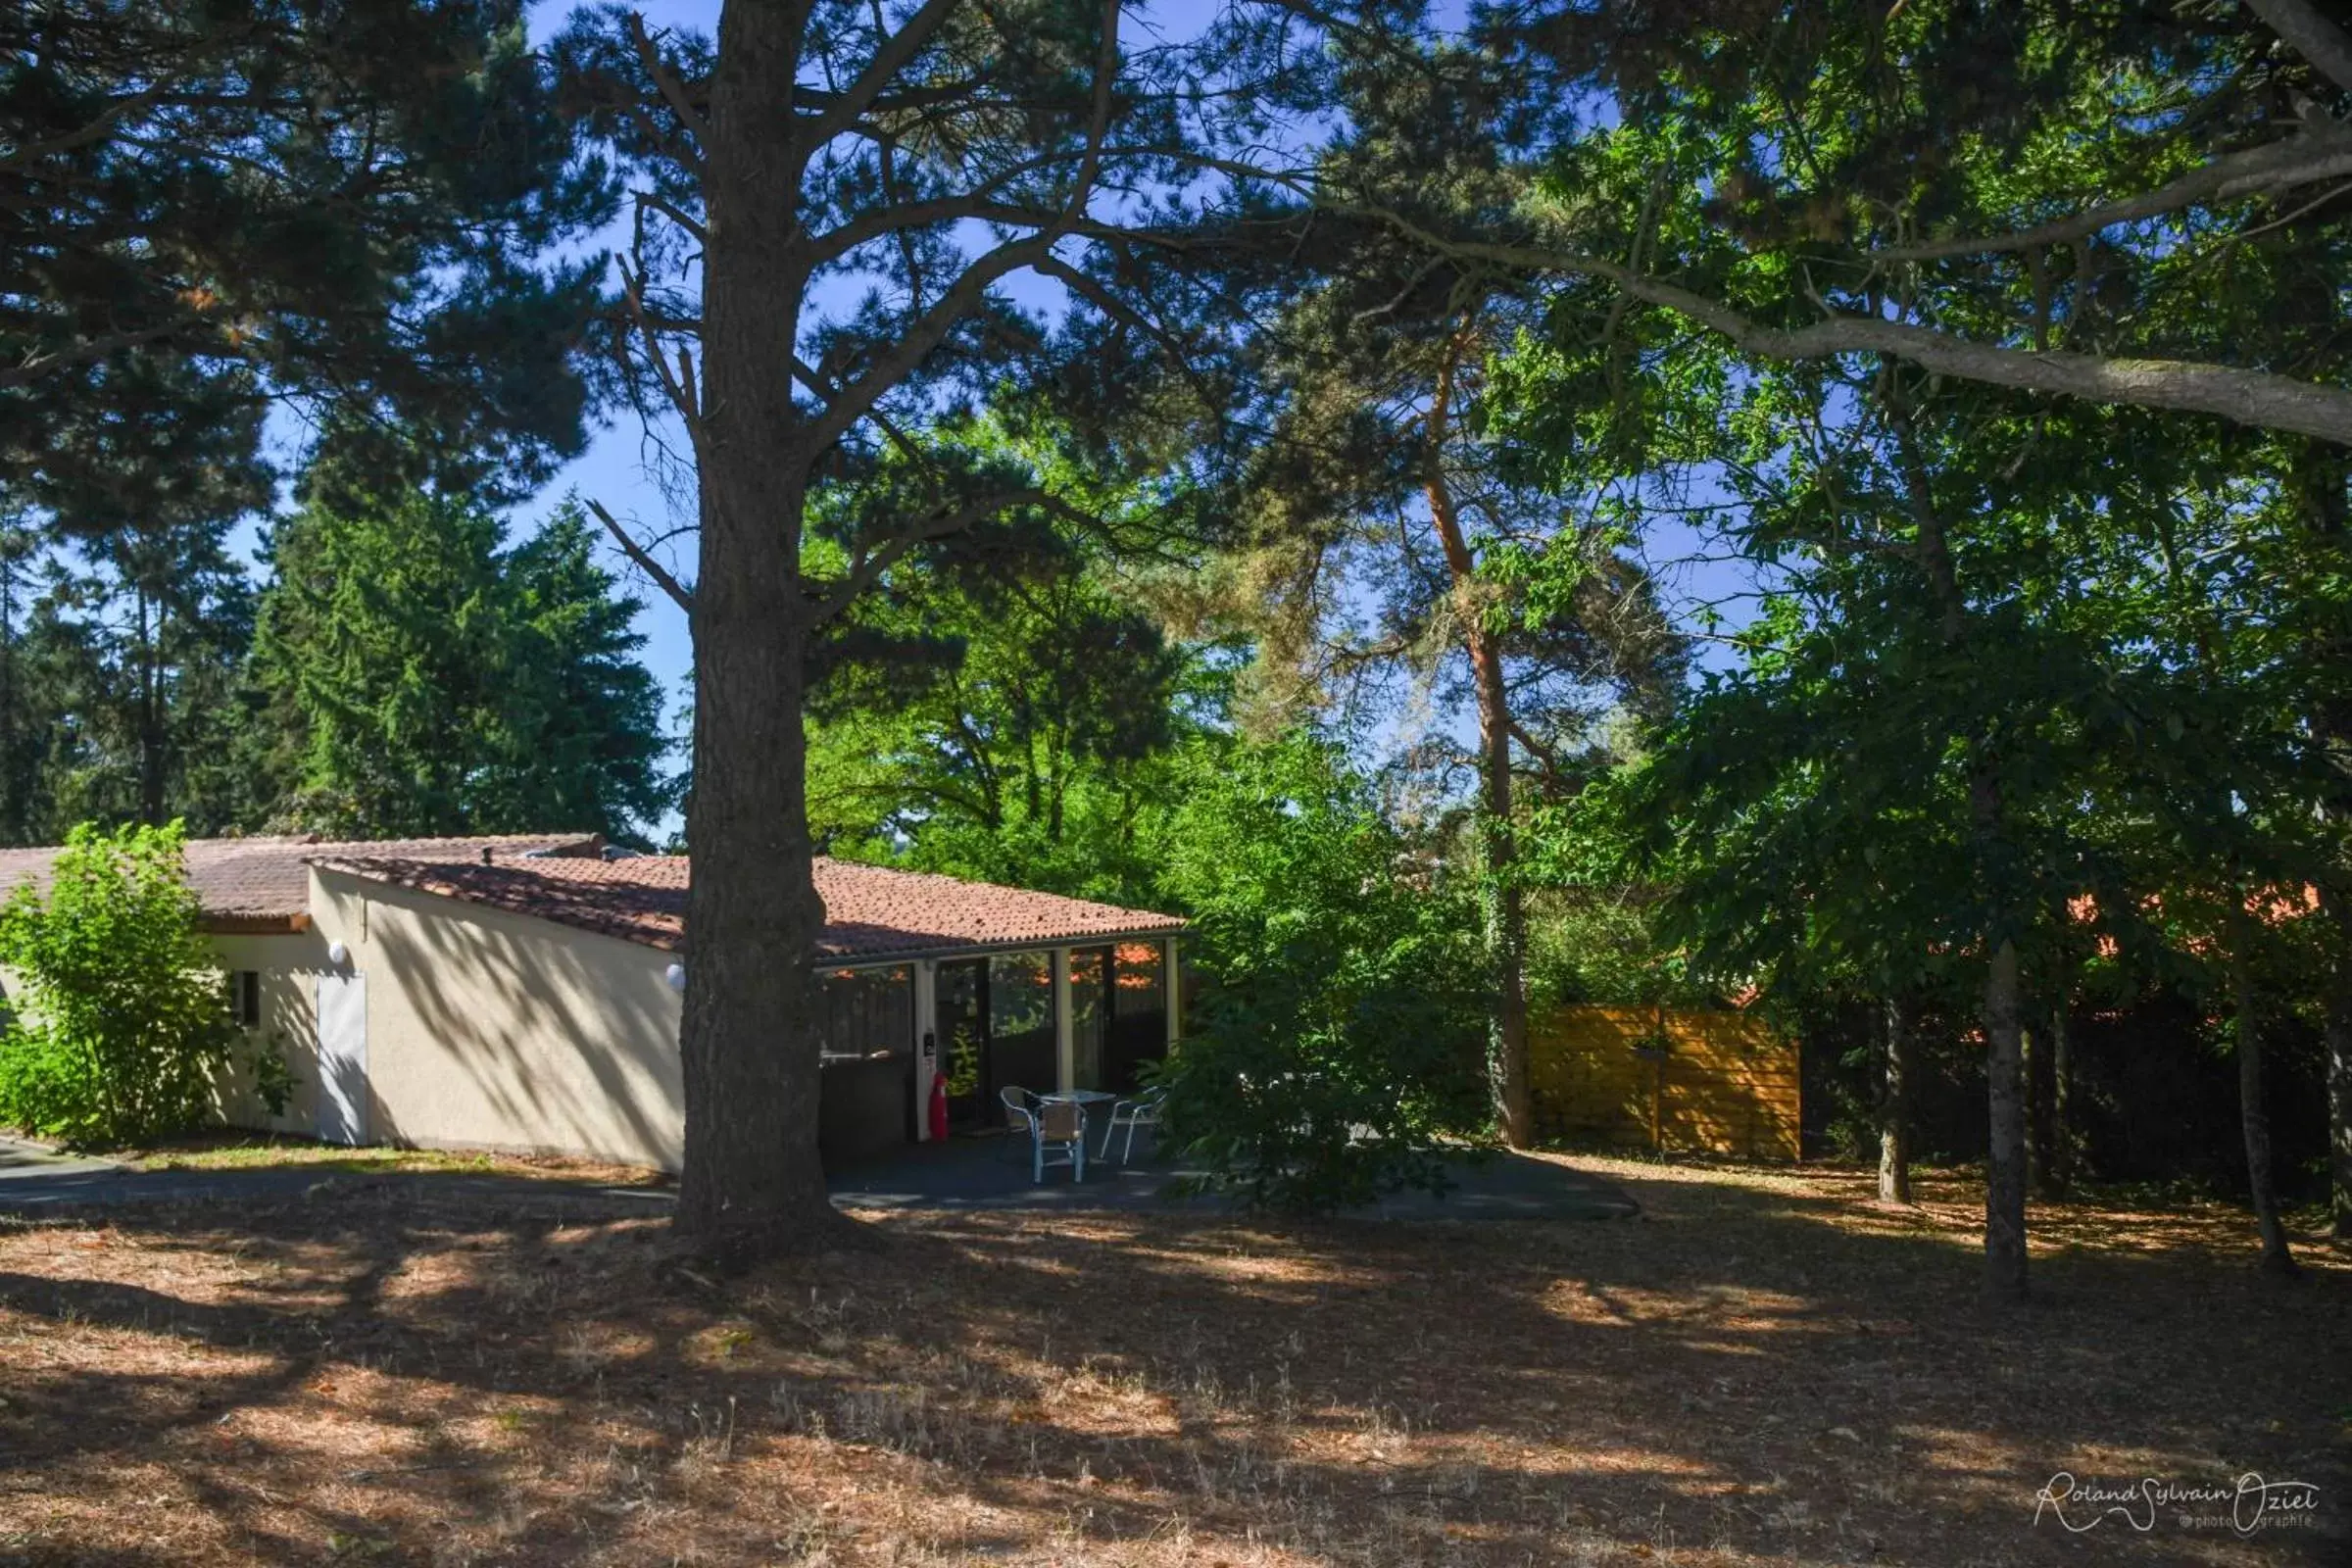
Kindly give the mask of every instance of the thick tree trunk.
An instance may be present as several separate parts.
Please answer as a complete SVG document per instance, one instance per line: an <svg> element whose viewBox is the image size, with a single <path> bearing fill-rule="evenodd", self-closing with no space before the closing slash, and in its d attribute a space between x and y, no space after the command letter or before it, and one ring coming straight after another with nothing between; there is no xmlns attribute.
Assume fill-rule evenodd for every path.
<svg viewBox="0 0 2352 1568"><path fill-rule="evenodd" d="M1987 1046L1988 1141L1984 1293L1989 1300L2002 1304L2022 1301L2027 1296L2027 1197L2024 1103L2022 1090L2021 990L2018 953L2012 941L2000 941L1986 966L1983 996L1983 1026Z"/></svg>
<svg viewBox="0 0 2352 1568"><path fill-rule="evenodd" d="M1486 624L1472 559L1443 465L1456 370L1473 338L1467 324L1452 341L1439 367L1424 442L1424 492L1446 564L1473 677L1480 732L1482 846L1489 885L1485 899L1488 942L1494 972L1491 1079L1499 1130L1510 1148L1529 1148L1535 1135L1528 1054L1524 900L1517 883L1510 743L1511 725L1499 639Z"/></svg>
<svg viewBox="0 0 2352 1568"><path fill-rule="evenodd" d="M1885 1042L1884 1079L1880 1104L1880 1153L1878 1197L1885 1203L1911 1203L1910 1173L1909 1081L1912 1024L1909 1009L1899 998L1886 1001L1883 1015Z"/></svg>
<svg viewBox="0 0 2352 1568"><path fill-rule="evenodd" d="M793 118L784 95L798 69L793 9L736 2L724 10L709 116L703 388L699 438L700 558L692 619L696 653L693 779L686 825L695 866L688 901L684 1019L685 1158L675 1228L692 1246L722 1263L741 1264L837 1230L817 1151L818 1056L812 965L824 911L813 887L801 708L808 612L797 571L807 463L791 437L799 424L788 382L797 326L792 291L777 282L798 263Z"/></svg>
<svg viewBox="0 0 2352 1568"><path fill-rule="evenodd" d="M2249 1192L2261 1238L2263 1268L2272 1273L2291 1274L2297 1271L2278 1210L2274 1180L2272 1140L2265 1094L2261 1021L2250 957L2251 920L2240 909L2232 907L2230 963L2241 1109L2241 1123L2248 1172Z"/></svg>

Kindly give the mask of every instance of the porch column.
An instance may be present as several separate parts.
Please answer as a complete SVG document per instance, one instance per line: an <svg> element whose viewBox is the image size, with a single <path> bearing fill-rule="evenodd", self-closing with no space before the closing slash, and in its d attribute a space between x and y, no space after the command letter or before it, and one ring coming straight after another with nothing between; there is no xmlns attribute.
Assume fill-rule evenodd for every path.
<svg viewBox="0 0 2352 1568"><path fill-rule="evenodd" d="M1182 1033L1180 973L1177 937L1171 935L1162 940L1162 960L1165 1041L1168 1051L1172 1054L1178 1045Z"/></svg>
<svg viewBox="0 0 2352 1568"><path fill-rule="evenodd" d="M912 1002L914 1064L913 1082L914 1121L917 1142L930 1140L930 1104L933 1082L938 1070L936 969L934 960L916 960L912 972Z"/></svg>
<svg viewBox="0 0 2352 1568"><path fill-rule="evenodd" d="M1057 1092L1067 1092L1075 1087L1075 1046L1074 1021L1070 990L1071 950L1067 947L1057 947L1051 950L1053 969L1052 982L1052 1004L1055 1030Z"/></svg>

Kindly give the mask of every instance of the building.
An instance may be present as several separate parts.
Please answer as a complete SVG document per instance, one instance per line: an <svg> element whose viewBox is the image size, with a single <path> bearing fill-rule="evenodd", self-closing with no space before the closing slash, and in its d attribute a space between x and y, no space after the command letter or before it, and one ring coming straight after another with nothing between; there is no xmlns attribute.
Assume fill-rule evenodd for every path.
<svg viewBox="0 0 2352 1568"><path fill-rule="evenodd" d="M242 1025L279 1050L298 1081L293 1103L273 1119L242 1093L229 1097L232 1122L342 1142L567 1153L677 1169L682 1150L683 1097L678 1044L684 965L692 961L684 916L689 866L685 857L614 856L595 837L542 835L335 843L286 837L190 841L186 867ZM933 1074L946 1073L953 1123L989 1123L1002 1087L1131 1089L1139 1066L1163 1054L1178 1026L1169 992L1181 920L1048 894L819 858L814 876L828 915L819 957L825 1004L820 1144L841 1158L926 1137ZM55 850L0 851L0 888L45 880Z"/></svg>

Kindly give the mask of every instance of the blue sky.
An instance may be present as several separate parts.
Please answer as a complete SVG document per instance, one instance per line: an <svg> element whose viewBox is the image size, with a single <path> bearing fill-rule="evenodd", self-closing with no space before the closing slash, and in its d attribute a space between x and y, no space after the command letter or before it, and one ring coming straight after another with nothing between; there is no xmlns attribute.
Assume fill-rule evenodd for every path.
<svg viewBox="0 0 2352 1568"><path fill-rule="evenodd" d="M644 429L625 411L596 432L585 454L564 467L545 492L514 514L517 530L531 530L572 491L602 502L618 519L636 519L649 535L692 519L672 511L690 505L686 498L666 496L656 474ZM691 644L685 616L668 599L647 583L613 551L609 559L645 602L637 626L647 640L642 657L663 686L672 715L679 713L691 668ZM639 7L654 29L672 26L708 32L715 28L719 0L648 0ZM1183 0L1177 4L1142 8L1130 23L1179 37L1196 28L1214 9L1200 0ZM560 27L573 8L568 0L545 0L531 9L534 36L544 36ZM1007 279L1009 292L1026 303L1050 306L1058 296L1058 287L1033 278ZM674 552L686 577L692 574L691 540Z"/></svg>
<svg viewBox="0 0 2352 1568"><path fill-rule="evenodd" d="M623 520L634 520L646 536L691 521L691 495L683 488L670 495L660 481L648 434L630 414L620 410L596 431L583 455L564 466L546 489L510 515L515 537L529 533L571 493L595 499ZM614 551L608 550L609 563L642 602L636 624L646 641L641 656L661 683L673 728L682 712L691 669L691 642L684 614ZM1704 542L1686 529L1667 529L1648 543L1672 598L1682 605L1738 594L1747 578L1744 571L1702 561ZM672 26L708 30L715 25L719 0L649 0L641 7L654 27ZM1180 37L1197 28L1212 10L1203 0L1183 0L1180 4L1151 8L1130 24ZM572 8L568 0L543 0L530 13L534 32L542 37L560 27ZM1051 309L1059 290L1039 279L1014 280L1010 291L1025 302ZM673 563L690 581L694 567L691 535L670 550ZM1725 663L1721 649L1700 651L1702 663ZM1726 617L1736 623L1747 617L1735 604ZM1466 715L1452 715L1458 727L1467 729Z"/></svg>

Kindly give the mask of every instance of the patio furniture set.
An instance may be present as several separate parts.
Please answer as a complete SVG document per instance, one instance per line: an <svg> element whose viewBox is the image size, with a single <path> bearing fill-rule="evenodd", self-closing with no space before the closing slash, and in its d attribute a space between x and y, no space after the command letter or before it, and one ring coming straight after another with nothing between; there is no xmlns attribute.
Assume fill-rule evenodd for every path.
<svg viewBox="0 0 2352 1568"><path fill-rule="evenodd" d="M1016 1086L1006 1086L1000 1097L1014 1127L1027 1131L1031 1145L1033 1181L1042 1183L1048 1166L1070 1166L1074 1181L1084 1182L1087 1161L1088 1120L1094 1106L1108 1105L1099 1159L1108 1160L1112 1142L1124 1128L1125 1138L1118 1161L1123 1165L1132 1158L1136 1129L1158 1126L1165 1092L1153 1089L1134 1098L1122 1098L1104 1091L1081 1089L1036 1094Z"/></svg>

